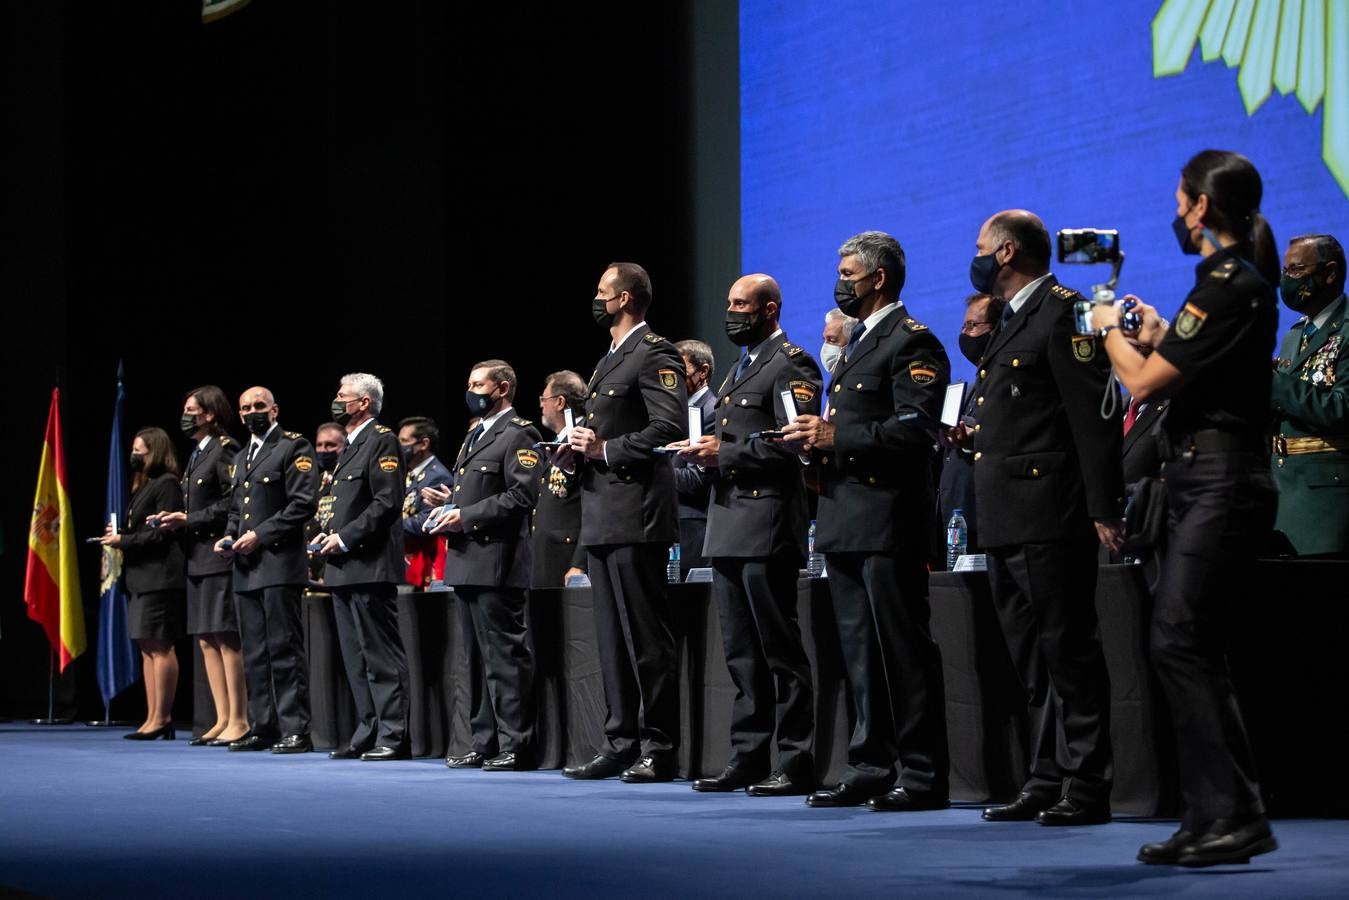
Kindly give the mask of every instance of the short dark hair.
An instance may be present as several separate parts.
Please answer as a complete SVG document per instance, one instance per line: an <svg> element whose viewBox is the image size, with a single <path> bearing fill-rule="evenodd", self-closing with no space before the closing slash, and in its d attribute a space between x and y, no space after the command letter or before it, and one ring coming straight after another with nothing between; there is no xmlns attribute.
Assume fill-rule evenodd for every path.
<svg viewBox="0 0 1349 900"><path fill-rule="evenodd" d="M334 421L330 421L319 425L315 430L315 437L325 431L337 431L342 437L345 444L346 441L346 430L342 425Z"/></svg>
<svg viewBox="0 0 1349 900"><path fill-rule="evenodd" d="M619 292L627 291L632 297L637 313L644 313L650 306L652 299L652 287L650 277L644 268L638 264L627 262L612 262L606 267L606 271L612 270L616 272L615 289Z"/></svg>
<svg viewBox="0 0 1349 900"><path fill-rule="evenodd" d="M587 396L586 383L577 372L569 370L562 370L548 375L545 380L545 390L552 389L555 394L559 394L565 397L569 407L576 409L583 406Z"/></svg>
<svg viewBox="0 0 1349 900"><path fill-rule="evenodd" d="M996 324L1000 318L1006 305L1006 300L996 296L980 292L976 292L969 295L965 300L966 308L981 300L988 300L988 306L986 312L987 324Z"/></svg>
<svg viewBox="0 0 1349 900"><path fill-rule="evenodd" d="M1290 245L1302 242L1310 243L1319 263L1334 262L1337 266L1337 275L1336 286L1342 291L1346 282L1346 260L1344 248L1334 236L1327 234L1305 234L1293 238Z"/></svg>
<svg viewBox="0 0 1349 900"><path fill-rule="evenodd" d="M470 368L470 372L483 368L488 369L487 378L498 383L504 382L508 383L507 402L513 401L517 387L515 371L506 361L499 359L490 359L474 363Z"/></svg>
<svg viewBox="0 0 1349 900"><path fill-rule="evenodd" d="M1037 271L1047 271L1052 257L1051 241L1046 226L1038 217L1021 210L999 213L989 222L989 236L997 245L1010 241L1017 250L1036 266Z"/></svg>
<svg viewBox="0 0 1349 900"><path fill-rule="evenodd" d="M418 441L429 438L430 448L434 451L438 443L439 437L439 429L434 420L428 417L418 416L403 418L399 423L398 428L400 432L405 428L412 427L414 441Z"/></svg>
<svg viewBox="0 0 1349 900"><path fill-rule="evenodd" d="M694 339L688 339L677 342L674 346L677 352L693 364L695 369L706 365L710 371L715 370L715 358L711 347L705 342Z"/></svg>

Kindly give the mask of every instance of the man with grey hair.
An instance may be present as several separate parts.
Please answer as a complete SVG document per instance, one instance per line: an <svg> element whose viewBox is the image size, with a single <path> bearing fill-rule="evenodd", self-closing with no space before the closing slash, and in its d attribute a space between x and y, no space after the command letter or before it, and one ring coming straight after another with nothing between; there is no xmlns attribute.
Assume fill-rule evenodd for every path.
<svg viewBox="0 0 1349 900"><path fill-rule="evenodd" d="M328 559L324 579L331 592L340 648L358 715L357 726L347 746L331 752L330 758L381 761L410 757L408 726L409 707L407 662L397 626L396 593L405 576L402 530L404 467L397 434L377 421L384 393L381 380L365 372L344 375L331 408L333 419L347 431L347 444L333 472L333 503L328 535L315 538L319 553Z"/></svg>
<svg viewBox="0 0 1349 900"><path fill-rule="evenodd" d="M857 324L857 320L847 315L837 308L826 311L824 328L822 337L823 341L819 358L820 364L826 374L832 373L839 362Z"/></svg>
<svg viewBox="0 0 1349 900"><path fill-rule="evenodd" d="M708 563L702 553L712 486L711 480L704 467L675 455L672 459L678 507L680 559L680 578L685 577L689 569L706 567ZM685 383L688 394L687 406L701 410L701 434L713 434L717 396L710 388L710 378L715 366L713 351L708 344L700 340L686 339L676 343L675 348L683 358Z"/></svg>
<svg viewBox="0 0 1349 900"><path fill-rule="evenodd" d="M579 541L581 501L579 478L548 462L539 467L537 478L537 501L531 516L532 575L530 587L535 589L564 586L568 577L585 573L586 551ZM563 370L548 375L539 401L541 422L561 440L566 440L566 410L571 409L574 423L582 420L587 393L585 380L575 371Z"/></svg>

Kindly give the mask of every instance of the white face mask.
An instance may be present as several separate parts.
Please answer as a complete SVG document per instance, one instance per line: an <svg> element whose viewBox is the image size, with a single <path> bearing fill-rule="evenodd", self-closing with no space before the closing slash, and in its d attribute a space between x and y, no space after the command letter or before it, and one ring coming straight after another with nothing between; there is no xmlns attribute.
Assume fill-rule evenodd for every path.
<svg viewBox="0 0 1349 900"><path fill-rule="evenodd" d="M843 348L833 344L827 343L822 345L820 353L820 361L826 372L832 373L843 354Z"/></svg>

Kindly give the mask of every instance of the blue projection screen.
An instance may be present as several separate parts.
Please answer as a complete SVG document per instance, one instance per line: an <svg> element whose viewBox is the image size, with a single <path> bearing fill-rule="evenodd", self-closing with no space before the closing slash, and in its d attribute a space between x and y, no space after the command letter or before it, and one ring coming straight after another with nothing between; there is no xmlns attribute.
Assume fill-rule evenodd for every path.
<svg viewBox="0 0 1349 900"><path fill-rule="evenodd" d="M1265 180L1264 210L1282 249L1294 234L1325 231L1349 240L1349 4L1341 0L1181 0L1095 4L1072 2L902 3L849 0L821 3L744 0L740 3L742 271L772 273L784 289L784 325L791 340L815 349L832 296L838 245L853 233L874 228L895 234L907 251L906 305L947 344L957 378L969 371L955 348L980 223L999 209L1024 206L1042 216L1051 231L1072 227L1118 228L1126 258L1118 293L1133 292L1171 315L1193 282L1195 258L1180 255L1170 228L1180 167L1205 148L1234 149L1252 158ZM1108 267L1054 265L1058 279L1085 292L1108 276Z"/></svg>

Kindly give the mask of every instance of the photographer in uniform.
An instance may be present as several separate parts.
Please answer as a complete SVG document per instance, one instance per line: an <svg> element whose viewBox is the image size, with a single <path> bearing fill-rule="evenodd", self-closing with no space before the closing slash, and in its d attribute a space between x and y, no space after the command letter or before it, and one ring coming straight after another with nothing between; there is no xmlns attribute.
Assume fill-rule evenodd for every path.
<svg viewBox="0 0 1349 900"><path fill-rule="evenodd" d="M1166 695L1177 740L1180 782L1185 808L1180 829L1166 841L1142 846L1137 857L1145 863L1201 866L1244 861L1278 847L1267 823L1255 770L1255 762L1229 678L1223 636L1233 601L1251 582L1253 560L1273 524L1275 497L1265 440L1272 388L1269 361L1275 342L1277 314L1273 285L1280 271L1270 228L1259 211L1263 181L1248 159L1231 151L1205 150L1185 164L1176 193L1177 213L1173 226L1183 252L1204 257L1196 269L1196 283L1167 329L1151 306L1138 305L1143 322L1136 340L1156 349L1146 358L1119 332L1120 308L1101 303L1091 315L1121 384L1139 400L1171 399L1164 429L1172 450L1162 472L1169 506L1167 549L1154 602L1151 636L1152 663Z"/></svg>

